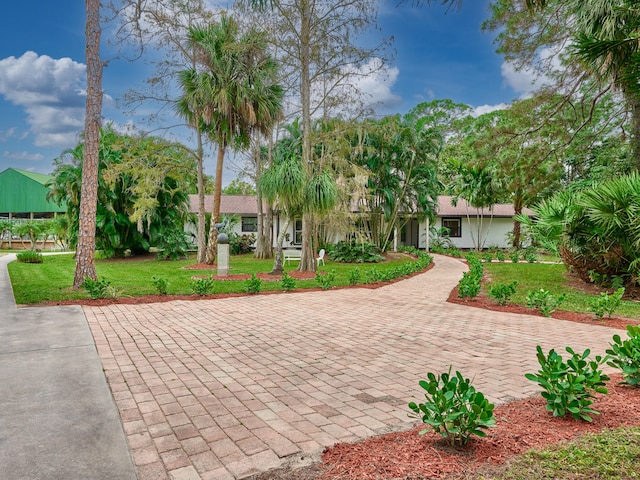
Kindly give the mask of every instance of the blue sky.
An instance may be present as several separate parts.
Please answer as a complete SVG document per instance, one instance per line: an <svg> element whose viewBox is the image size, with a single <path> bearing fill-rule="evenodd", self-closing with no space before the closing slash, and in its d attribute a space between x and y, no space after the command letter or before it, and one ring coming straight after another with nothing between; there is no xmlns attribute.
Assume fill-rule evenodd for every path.
<svg viewBox="0 0 640 480"><path fill-rule="evenodd" d="M51 173L53 159L66 149L74 147L83 127L85 78L84 21L84 2L76 1L24 0L3 3L3 14L0 18L0 171L10 167L43 173ZM396 0L382 0L378 21L384 36L394 35L396 55L386 71L386 77L372 79L365 87L373 97L386 105L380 111L404 113L421 101L448 98L471 106L482 112L510 102L530 89L530 77L513 72L494 51L492 34L480 32L481 23L488 15L489 0L467 0L460 11L451 10L445 14L445 9L437 5L415 9L408 5L397 6ZM132 85L141 84L148 74L143 62L130 63L123 60L113 60L104 71L103 85L106 95L103 116L117 124L133 123L144 129L136 117L124 117L115 106L115 102ZM213 171L213 163L204 166L210 175ZM110 38L105 31L102 38L104 45ZM233 178L234 172L229 170L224 177Z"/></svg>

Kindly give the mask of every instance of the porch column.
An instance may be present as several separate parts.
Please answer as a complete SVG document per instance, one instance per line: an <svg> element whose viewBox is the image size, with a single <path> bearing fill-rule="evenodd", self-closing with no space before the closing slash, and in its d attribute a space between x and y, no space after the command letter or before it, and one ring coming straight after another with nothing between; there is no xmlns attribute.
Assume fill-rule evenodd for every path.
<svg viewBox="0 0 640 480"><path fill-rule="evenodd" d="M394 239L393 248L394 252L397 252L398 248L398 229L396 225L394 228Z"/></svg>
<svg viewBox="0 0 640 480"><path fill-rule="evenodd" d="M428 253L430 250L430 221L428 216L426 219L426 234L425 241L426 239L425 247L425 251Z"/></svg>

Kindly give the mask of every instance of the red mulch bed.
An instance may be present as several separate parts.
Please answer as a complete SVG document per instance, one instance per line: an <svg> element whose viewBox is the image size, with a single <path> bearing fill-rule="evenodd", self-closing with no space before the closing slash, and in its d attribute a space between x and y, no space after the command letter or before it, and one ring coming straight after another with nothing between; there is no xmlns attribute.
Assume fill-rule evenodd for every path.
<svg viewBox="0 0 640 480"><path fill-rule="evenodd" d="M542 316L537 310L518 305L512 305L500 306L486 296L483 290L478 297L466 300L458 297L457 286L451 293L447 302L474 307L497 311L531 315ZM635 325L640 323L637 319L633 319L617 317L598 319L592 314L564 311L559 310L552 313L552 318L594 325L606 326L626 330L626 326L630 324Z"/></svg>
<svg viewBox="0 0 640 480"><path fill-rule="evenodd" d="M460 475L503 464L509 459L530 449L543 447L563 441L574 439L587 432L599 432L604 429L640 425L640 389L617 385L622 378L616 374L608 384L610 395L599 395L593 406L602 414L593 416L594 421L590 423L569 418L556 418L546 411L545 402L541 397L522 400L496 407L494 414L497 420L495 428L488 429L486 438L472 438L464 449L455 449L448 446L436 433L418 434L423 427L419 426L410 431L385 435L354 444L338 444L326 450L321 458L326 469L316 478L320 480L339 479L377 480L384 479L406 479L461 478Z"/></svg>
<svg viewBox="0 0 640 480"><path fill-rule="evenodd" d="M570 417L556 418L546 410L544 401L541 396L508 403L495 408L496 426L487 430L486 438L472 437L466 447L460 449L451 447L437 434L432 432L424 435L418 435L424 426L419 424L409 431L385 434L356 443L340 443L324 450L320 463L304 468L286 468L269 472L256 476L254 480L412 480L443 479L456 480L477 478L476 473L481 472L486 475L498 474L506 468L505 464L516 456L534 448L541 448L564 441L575 439L588 432L597 433L603 430L627 426L640 426L640 389L619 384L622 376L615 374L607 384L609 395L598 395L592 407L601 415L592 415L593 423L575 420Z"/></svg>

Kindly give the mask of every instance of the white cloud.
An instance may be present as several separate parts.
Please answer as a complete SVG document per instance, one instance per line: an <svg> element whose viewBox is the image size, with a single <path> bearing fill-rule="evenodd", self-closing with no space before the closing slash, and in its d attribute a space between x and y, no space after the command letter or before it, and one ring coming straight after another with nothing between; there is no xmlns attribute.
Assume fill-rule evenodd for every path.
<svg viewBox="0 0 640 480"><path fill-rule="evenodd" d="M1 131L0 129L0 142L4 142L11 138L15 137L16 133L16 129L15 128L11 128L6 131Z"/></svg>
<svg viewBox="0 0 640 480"><path fill-rule="evenodd" d="M381 108L388 109L400 104L403 99L392 92L392 88L396 82L399 74L399 68L386 65L381 58L374 58L360 66L348 65L342 68L338 82L329 82L326 86L317 81L312 87L311 99L312 105L319 105L324 101L324 108L330 116L343 116L348 117L359 114L365 110ZM299 98L290 97L286 100L291 106L286 111L299 111ZM321 116L323 109L316 111L316 116Z"/></svg>
<svg viewBox="0 0 640 480"><path fill-rule="evenodd" d="M12 160L27 161L33 161L38 162L44 160L44 155L37 153L30 153L25 151L19 152L14 152L4 151L3 156Z"/></svg>
<svg viewBox="0 0 640 480"><path fill-rule="evenodd" d="M31 131L35 138L35 145L43 147L68 147L76 142L78 133L83 127L85 95L84 86L86 81L85 72L85 65L68 58L55 59L29 51L18 58L13 56L0 60L0 94L15 105L24 108Z"/></svg>
<svg viewBox="0 0 640 480"><path fill-rule="evenodd" d="M522 99L531 96L532 92L536 90L540 84L540 77L532 69L522 69L518 70L512 62L504 62L501 67L501 73L506 84L514 90Z"/></svg>
<svg viewBox="0 0 640 480"><path fill-rule="evenodd" d="M499 110L503 110L508 108L510 104L503 103L495 105L485 105L474 107L471 114L474 118L482 115L488 113Z"/></svg>
<svg viewBox="0 0 640 480"><path fill-rule="evenodd" d="M402 100L401 97L392 92L392 88L396 82L399 74L399 68L385 65L381 58L373 58L367 63L358 68L349 67L344 70L347 75L345 83L351 83L356 89L364 94L365 98L365 103L369 106L379 106L388 107L399 104Z"/></svg>
<svg viewBox="0 0 640 480"><path fill-rule="evenodd" d="M514 63L506 61L501 66L501 73L506 84L519 94L521 99L532 97L533 92L551 83L551 78L541 72L539 68L529 67L517 67ZM564 50L563 46L546 47L540 51L538 58L540 66L544 66L545 70L557 71L562 69L560 58Z"/></svg>

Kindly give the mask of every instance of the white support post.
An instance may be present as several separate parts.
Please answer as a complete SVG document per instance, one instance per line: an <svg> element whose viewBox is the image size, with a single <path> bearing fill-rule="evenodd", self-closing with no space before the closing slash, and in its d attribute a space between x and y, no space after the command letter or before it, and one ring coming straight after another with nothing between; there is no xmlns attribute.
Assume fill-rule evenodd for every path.
<svg viewBox="0 0 640 480"><path fill-rule="evenodd" d="M394 252L397 252L398 250L398 237L399 239L398 233L398 229L396 225L394 228L394 244L393 249L394 247Z"/></svg>
<svg viewBox="0 0 640 480"><path fill-rule="evenodd" d="M425 247L425 251L428 253L430 250L430 221L428 216L426 219L426 228Z"/></svg>

